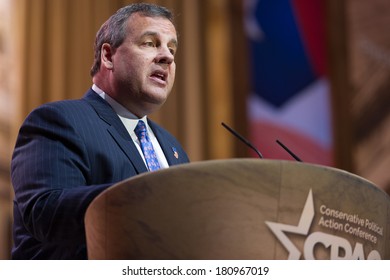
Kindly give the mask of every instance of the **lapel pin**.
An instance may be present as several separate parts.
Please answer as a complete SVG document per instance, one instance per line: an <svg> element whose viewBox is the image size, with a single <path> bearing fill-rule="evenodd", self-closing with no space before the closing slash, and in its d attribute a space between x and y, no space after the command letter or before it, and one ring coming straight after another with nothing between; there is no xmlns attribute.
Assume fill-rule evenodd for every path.
<svg viewBox="0 0 390 280"><path fill-rule="evenodd" d="M173 154L176 159L178 159L179 155L175 147L172 147Z"/></svg>

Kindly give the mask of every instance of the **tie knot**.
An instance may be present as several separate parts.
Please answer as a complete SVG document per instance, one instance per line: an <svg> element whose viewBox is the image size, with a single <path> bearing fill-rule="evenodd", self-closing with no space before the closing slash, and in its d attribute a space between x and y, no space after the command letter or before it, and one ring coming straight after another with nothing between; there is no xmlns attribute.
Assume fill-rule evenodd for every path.
<svg viewBox="0 0 390 280"><path fill-rule="evenodd" d="M134 131L136 134L139 139L141 136L141 138L145 137L146 133L146 127L145 123L141 120L138 120L140 121L137 124L136 129L135 127Z"/></svg>

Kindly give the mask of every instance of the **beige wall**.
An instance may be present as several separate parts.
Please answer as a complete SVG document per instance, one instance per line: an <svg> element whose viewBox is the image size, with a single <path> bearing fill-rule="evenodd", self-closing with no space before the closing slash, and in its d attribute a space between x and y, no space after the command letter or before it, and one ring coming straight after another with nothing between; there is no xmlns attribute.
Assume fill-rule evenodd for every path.
<svg viewBox="0 0 390 280"><path fill-rule="evenodd" d="M11 216L12 206L11 208L12 195L10 186L9 167L12 149L12 123L16 114L13 109L17 106L15 97L12 93L14 88L13 78L15 69L12 64L13 50L13 45L11 40L8 39L11 37L11 18L9 12L9 0L5 0L0 2L0 34L0 259L4 259L8 257L9 253L11 236L10 228L11 224Z"/></svg>
<svg viewBox="0 0 390 280"><path fill-rule="evenodd" d="M330 60L330 67L334 112L334 116L336 159L338 167L355 173L371 181L390 194L390 173L388 172L390 164L390 45L390 36L388 30L390 22L390 3L386 0L375 0L371 1L359 0L340 1L336 0L328 0L328 13L329 43L328 48Z"/></svg>
<svg viewBox="0 0 390 280"><path fill-rule="evenodd" d="M347 4L347 11L349 39L347 43L349 62L348 80L351 86L352 93L351 100L351 110L352 120L354 124L352 161L355 162L355 171L365 178L374 182L379 186L386 189L390 192L390 177L389 173L390 165L390 34L388 30L390 23L390 1L382 0L367 1L361 0L355 1L349 0Z"/></svg>

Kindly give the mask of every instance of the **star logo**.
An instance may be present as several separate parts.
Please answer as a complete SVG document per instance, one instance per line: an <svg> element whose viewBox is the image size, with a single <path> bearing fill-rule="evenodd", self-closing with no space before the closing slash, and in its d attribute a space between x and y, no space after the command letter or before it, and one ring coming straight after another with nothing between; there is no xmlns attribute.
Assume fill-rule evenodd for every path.
<svg viewBox="0 0 390 280"><path fill-rule="evenodd" d="M299 250L287 236L286 233L293 233L301 235L307 235L308 233L314 217L314 204L313 199L312 190L310 190L303 210L298 224L297 226L272 222L267 221L265 222L270 229L282 244L288 251L288 260L300 260L301 253Z"/></svg>

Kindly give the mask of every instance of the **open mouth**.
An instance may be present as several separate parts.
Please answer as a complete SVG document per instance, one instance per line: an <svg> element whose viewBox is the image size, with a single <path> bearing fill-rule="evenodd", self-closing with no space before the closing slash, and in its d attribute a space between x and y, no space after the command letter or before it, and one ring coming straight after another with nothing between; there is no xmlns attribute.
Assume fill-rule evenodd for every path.
<svg viewBox="0 0 390 280"><path fill-rule="evenodd" d="M165 72L161 71L155 71L151 74L151 78L152 78L159 81L164 82L166 82L167 78L167 74Z"/></svg>

